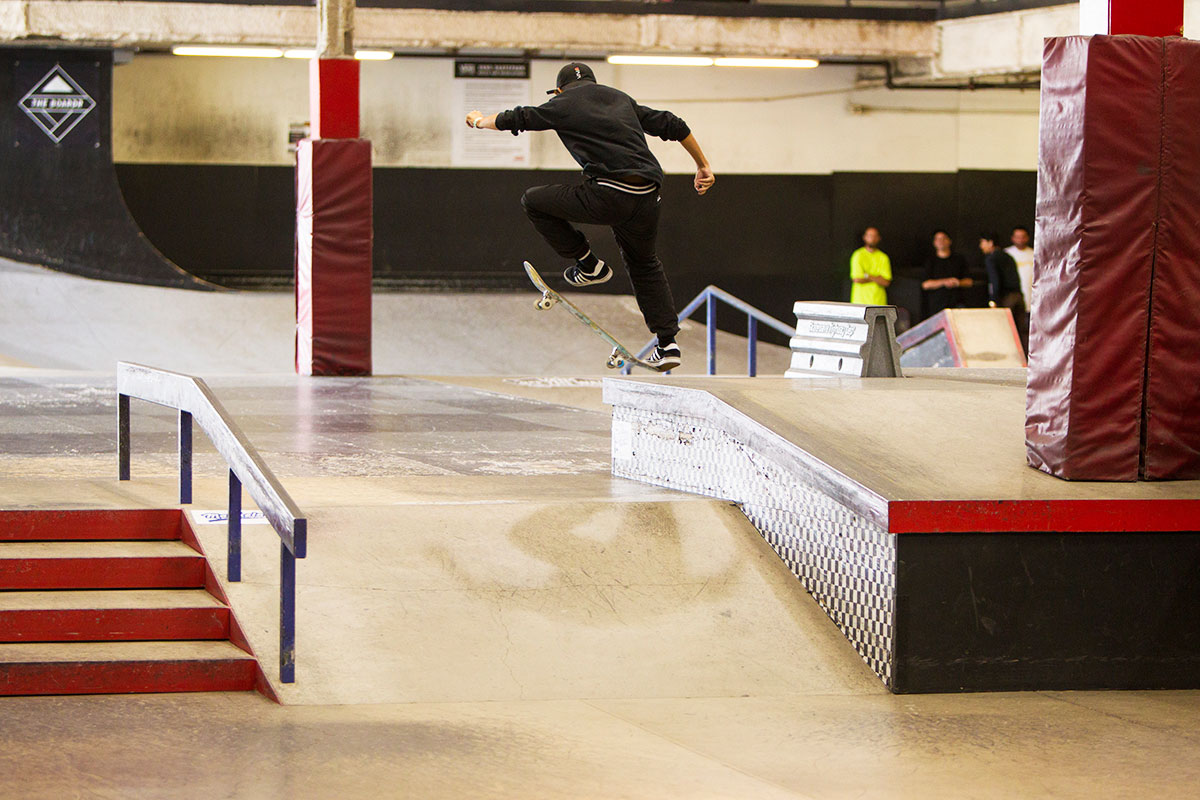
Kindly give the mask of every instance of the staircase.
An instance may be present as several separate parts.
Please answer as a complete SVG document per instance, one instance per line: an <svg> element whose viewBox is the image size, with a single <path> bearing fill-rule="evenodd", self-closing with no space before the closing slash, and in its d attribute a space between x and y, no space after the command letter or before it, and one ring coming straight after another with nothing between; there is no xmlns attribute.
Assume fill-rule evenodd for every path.
<svg viewBox="0 0 1200 800"><path fill-rule="evenodd" d="M13 695L268 690L182 510L117 511L0 511L0 696Z"/></svg>

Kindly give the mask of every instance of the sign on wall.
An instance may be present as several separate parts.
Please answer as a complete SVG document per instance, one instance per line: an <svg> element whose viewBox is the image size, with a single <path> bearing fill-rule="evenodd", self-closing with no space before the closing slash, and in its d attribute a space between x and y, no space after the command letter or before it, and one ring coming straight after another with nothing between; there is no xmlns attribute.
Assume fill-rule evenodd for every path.
<svg viewBox="0 0 1200 800"><path fill-rule="evenodd" d="M457 167L528 168L530 164L530 141L528 135L514 136L506 132L472 130L465 125L466 114L476 109L487 115L530 103L529 66L528 62L459 60L455 66L451 164Z"/></svg>
<svg viewBox="0 0 1200 800"><path fill-rule="evenodd" d="M27 84L30 86L17 105L49 141L59 144L80 126L96 106L95 101L76 79L57 63L46 72L44 62L19 62L17 77L21 89ZM94 125L82 128L75 138L86 139L90 144L95 138Z"/></svg>

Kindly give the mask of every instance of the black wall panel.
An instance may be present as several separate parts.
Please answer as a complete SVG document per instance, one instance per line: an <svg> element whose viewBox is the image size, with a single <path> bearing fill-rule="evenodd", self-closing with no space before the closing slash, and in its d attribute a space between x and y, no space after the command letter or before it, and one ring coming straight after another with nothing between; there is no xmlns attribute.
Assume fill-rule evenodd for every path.
<svg viewBox="0 0 1200 800"><path fill-rule="evenodd" d="M713 283L790 323L792 301L799 299L848 299L847 261L865 224L879 225L898 274L924 260L933 228L948 227L961 251L973 254L977 229L1032 222L1036 173L975 171L956 173L839 173L831 175L719 175L715 188L703 198L695 195L688 175L670 175L664 187L659 249L680 306L708 284ZM494 170L380 168L375 171L375 275L381 286L438 289L526 289L521 263L525 258L553 273L559 261L529 225L520 208L520 196L529 185L578 180L577 172ZM230 286L276 286L290 283L292 273L293 169L286 167L122 164L116 168L128 205L150 240L177 264L202 277ZM587 229L601 258L619 263L619 254L607 229ZM618 270L618 278L596 290L629 293L628 279ZM721 327L742 331L744 320L722 313ZM893 301L905 304L905 285L899 281Z"/></svg>

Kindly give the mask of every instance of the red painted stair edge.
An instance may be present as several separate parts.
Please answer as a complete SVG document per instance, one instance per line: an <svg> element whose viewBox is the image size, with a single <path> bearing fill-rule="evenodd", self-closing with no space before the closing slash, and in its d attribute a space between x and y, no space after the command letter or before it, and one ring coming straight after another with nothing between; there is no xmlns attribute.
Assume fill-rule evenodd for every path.
<svg viewBox="0 0 1200 800"><path fill-rule="evenodd" d="M13 558L0 561L0 588L11 590L178 588L200 588L204 586L206 565L202 556L163 556L159 557L121 557Z"/></svg>
<svg viewBox="0 0 1200 800"><path fill-rule="evenodd" d="M258 668L251 656L241 659L210 660L17 663L0 663L0 696L161 692L248 691L256 688Z"/></svg>
<svg viewBox="0 0 1200 800"><path fill-rule="evenodd" d="M62 541L85 540L128 541L139 540L180 540L184 514L180 509L119 509L115 510L0 510L0 542L23 541Z"/></svg>
<svg viewBox="0 0 1200 800"><path fill-rule="evenodd" d="M199 607L158 608L27 609L0 611L0 643L46 642L193 640L227 640L230 633L230 611L228 607L203 606Z"/></svg>

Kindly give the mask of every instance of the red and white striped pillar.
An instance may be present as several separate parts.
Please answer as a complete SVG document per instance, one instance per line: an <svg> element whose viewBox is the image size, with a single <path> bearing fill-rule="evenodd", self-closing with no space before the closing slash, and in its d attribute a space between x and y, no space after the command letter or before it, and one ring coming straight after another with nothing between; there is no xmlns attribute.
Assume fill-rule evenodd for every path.
<svg viewBox="0 0 1200 800"><path fill-rule="evenodd" d="M371 143L359 137L359 65L353 50L353 0L320 0L319 48L310 66L310 138L300 141L297 152L296 370L303 375L368 375L372 373L371 344L371 291L373 226Z"/></svg>

